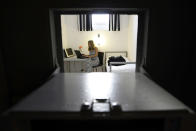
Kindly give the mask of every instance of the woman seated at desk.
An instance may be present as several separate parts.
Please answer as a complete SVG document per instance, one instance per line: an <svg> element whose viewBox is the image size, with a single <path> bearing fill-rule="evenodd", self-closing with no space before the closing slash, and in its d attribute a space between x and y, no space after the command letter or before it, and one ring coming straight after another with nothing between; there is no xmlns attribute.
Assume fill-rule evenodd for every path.
<svg viewBox="0 0 196 131"><path fill-rule="evenodd" d="M93 41L94 40L89 40L88 43L88 47L89 55L85 55L83 56L90 58L88 59L87 68L87 72L91 72L92 71L92 67L95 66L99 65L98 50L97 46L96 48Z"/></svg>

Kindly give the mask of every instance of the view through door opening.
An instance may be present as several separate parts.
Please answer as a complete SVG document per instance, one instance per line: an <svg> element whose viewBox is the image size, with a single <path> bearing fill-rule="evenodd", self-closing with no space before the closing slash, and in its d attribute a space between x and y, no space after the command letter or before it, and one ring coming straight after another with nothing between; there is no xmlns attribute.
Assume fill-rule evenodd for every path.
<svg viewBox="0 0 196 131"><path fill-rule="evenodd" d="M119 13L121 16L121 31L103 31L102 32L97 30L93 31L84 31L72 30L68 32L69 31L64 28L68 28L71 29L71 26L76 28L77 30L78 28L78 19L77 15L82 13L80 12L94 14L109 14L115 12L108 9L101 9L98 11L95 9L72 9L67 10L63 9L54 9L51 14L53 14L53 18L55 29L56 44L57 52L57 59L62 73L67 71L64 71L64 54L63 48L71 48L74 54L74 50L79 48L79 45L83 47L84 52L82 53L86 53L85 50L87 50L87 44L88 40L94 40L96 45L100 50L107 51L109 51L105 49L108 48L108 43L119 44L116 46L112 46L114 52L114 48L119 47L117 51L127 51L128 55L127 54L128 59L132 62L136 62L136 72L140 72L145 60L147 48L148 16L148 10L146 9L139 9L133 8L135 9L123 9L119 10L117 9L116 8L115 13ZM128 36L131 34L135 34L134 36L135 45L127 44L127 48L122 47L124 46L121 44L126 42L124 41L131 41ZM103 39L103 45L97 44L96 41L96 37L100 37L100 35ZM113 43L112 40L108 40L109 36L109 35L105 33L110 33L112 32L116 35L110 39L113 39ZM125 26L124 31L126 30L127 32L124 36L119 32L123 32L123 26ZM131 24L133 24L132 29L132 33L129 29ZM70 22L75 19L76 24L75 25ZM65 19L63 20L64 15L65 17L70 17L70 19ZM120 41L119 36L124 38L126 39L121 40ZM133 49L134 46L135 51L130 51L131 47ZM131 17L126 20L125 16L129 16ZM69 23L71 23L69 26L64 26ZM135 20L131 20L129 19L134 19L135 16ZM76 35L73 34L75 33ZM105 46L104 44L105 41ZM124 48L125 50L122 49ZM106 61L105 59L104 62ZM81 71L80 69L79 72Z"/></svg>
<svg viewBox="0 0 196 131"><path fill-rule="evenodd" d="M98 51L104 53L103 62L103 66L94 71L99 72L110 72L110 69L108 65L108 58L111 56L123 56L123 57L127 63L121 66L112 66L112 72L126 72L135 71L136 58L137 40L138 19L138 15L134 15L120 14L120 31L109 31L109 28L107 28L109 22L109 18L105 21L98 20L98 19L110 14L92 14L92 16L95 15L92 19L93 23L92 26L94 27L92 31L80 31L79 26L79 15L66 15L62 14L61 17L61 27L62 41L62 45L64 52L64 72L82 72L82 67L84 72L85 68L84 65L80 65L85 60L76 60L76 55L74 50L80 50L82 54L89 54L88 49L88 41L93 40L95 45L98 49ZM69 57L69 50L71 48L72 52L70 52L71 57ZM102 29L100 28L105 27Z"/></svg>

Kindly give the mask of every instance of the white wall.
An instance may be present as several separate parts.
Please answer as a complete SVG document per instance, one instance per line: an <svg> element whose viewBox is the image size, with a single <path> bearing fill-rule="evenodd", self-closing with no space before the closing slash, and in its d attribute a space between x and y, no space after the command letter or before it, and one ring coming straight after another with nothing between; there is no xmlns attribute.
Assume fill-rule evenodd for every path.
<svg viewBox="0 0 196 131"><path fill-rule="evenodd" d="M65 17L61 16L61 24L62 34L62 38L63 48L66 49L64 48L69 46L67 45L68 41L67 36L67 31L66 26L67 28L66 20L67 19L63 20L64 18Z"/></svg>
<svg viewBox="0 0 196 131"><path fill-rule="evenodd" d="M82 45L84 50L84 53L87 54L88 52L87 48L88 44L88 40L94 40L94 41L96 45L96 40L98 33L103 38L103 42L101 46L95 45L98 47L99 51L128 51L129 57L130 55L130 60L132 60L131 58L135 56L131 56L133 53L132 49L130 47L134 47L135 46L127 46L129 45L128 43L135 41L133 40L129 40L135 37L133 36L129 36L134 34L129 32L134 32L128 30L132 29L133 25L129 25L132 23L130 21L129 23L130 17L129 15L121 15L120 17L121 30L119 31L79 31L78 28L77 19L77 15L63 15L61 16L62 30L62 36L63 48L67 48L78 49L79 46ZM133 22L132 22L133 24L135 23Z"/></svg>
<svg viewBox="0 0 196 131"><path fill-rule="evenodd" d="M130 61L135 62L136 62L136 58L137 42L137 38L138 22L138 15L130 15L129 17L128 32L128 44L129 42L128 46L129 54L128 52L128 57Z"/></svg>

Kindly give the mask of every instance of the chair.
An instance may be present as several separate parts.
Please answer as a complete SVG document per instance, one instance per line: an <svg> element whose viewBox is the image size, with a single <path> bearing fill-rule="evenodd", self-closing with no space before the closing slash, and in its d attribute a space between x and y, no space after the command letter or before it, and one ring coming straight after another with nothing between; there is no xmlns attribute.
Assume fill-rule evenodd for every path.
<svg viewBox="0 0 196 131"><path fill-rule="evenodd" d="M100 67L101 67L101 71L103 71L103 62L104 52L98 52L99 64L100 65L94 66L93 67L93 71L96 72L97 72Z"/></svg>

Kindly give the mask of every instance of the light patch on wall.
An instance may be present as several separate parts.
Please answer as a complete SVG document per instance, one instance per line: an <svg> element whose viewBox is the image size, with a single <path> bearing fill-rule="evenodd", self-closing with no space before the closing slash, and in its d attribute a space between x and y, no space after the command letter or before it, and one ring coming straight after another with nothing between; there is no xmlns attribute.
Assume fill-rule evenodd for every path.
<svg viewBox="0 0 196 131"><path fill-rule="evenodd" d="M99 34L95 35L95 37L94 35L93 40L96 46L103 46L105 44L105 40L103 35Z"/></svg>

